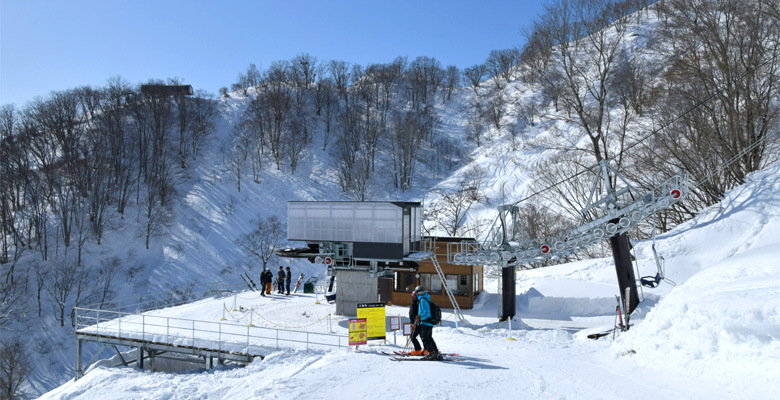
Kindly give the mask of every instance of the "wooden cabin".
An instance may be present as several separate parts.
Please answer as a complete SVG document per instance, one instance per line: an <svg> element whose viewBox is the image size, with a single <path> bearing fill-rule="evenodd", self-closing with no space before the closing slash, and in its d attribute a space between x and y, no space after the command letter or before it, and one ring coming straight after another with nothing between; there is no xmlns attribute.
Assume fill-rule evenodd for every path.
<svg viewBox="0 0 780 400"><path fill-rule="evenodd" d="M424 237L430 240L446 280L447 286L453 294L461 309L472 309L478 294L483 290L483 265L455 265L447 262L447 242L475 241L473 238L449 237ZM452 308L448 296L443 292L441 281L431 260L417 261L418 266L416 270L399 268L394 270L393 283L393 288L391 296L392 305L408 306L412 303L411 292L419 285L425 287L434 303L443 308Z"/></svg>

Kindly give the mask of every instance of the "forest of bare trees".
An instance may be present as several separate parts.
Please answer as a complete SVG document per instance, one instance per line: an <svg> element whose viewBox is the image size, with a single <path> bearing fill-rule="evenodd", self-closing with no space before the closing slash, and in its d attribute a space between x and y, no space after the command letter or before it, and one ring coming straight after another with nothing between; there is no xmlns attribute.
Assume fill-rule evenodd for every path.
<svg viewBox="0 0 780 400"><path fill-rule="evenodd" d="M438 116L434 105L448 102L461 82L461 71L455 66L443 67L435 58L419 57L410 62L404 57L399 57L389 63L363 66L336 60L321 61L304 52L291 60L274 61L266 70L259 70L252 64L231 87L240 93L252 94L239 128L234 129L234 150L243 155L248 165L243 171L251 171L254 181L259 183L263 159L272 162L275 168L295 174L300 160L314 144L314 132L318 132L323 150L330 149L342 192L349 198L366 201L378 185L389 186L398 191L407 191L414 186L419 163L429 163L442 173L454 166L453 160L461 156L446 139L438 135ZM445 148L451 151L431 151L432 159L422 159L420 148L434 149ZM376 175L377 168L391 169L392 174ZM233 157L227 157L232 171L239 167Z"/></svg>
<svg viewBox="0 0 780 400"><path fill-rule="evenodd" d="M147 248L172 217L170 210L176 194L176 187L190 160L197 157L207 137L213 130L218 106L209 95L199 92L195 97L146 95L120 78L111 78L103 88L83 87L51 94L44 98L37 98L21 109L9 104L0 108L0 176L0 261L3 265L2 288L3 306L16 305L13 299L32 288L36 291L38 315L42 312L42 296L52 303L59 324L64 326L67 307L95 299L106 304L110 299L118 267L115 262L105 261L102 267L84 261L84 248L89 243L101 244L105 231L118 219L125 219L128 204L134 204L141 212L134 216L145 233ZM35 254L36 264L17 274L17 263L25 253ZM13 318L20 307L10 308L0 315L0 323Z"/></svg>
<svg viewBox="0 0 780 400"><path fill-rule="evenodd" d="M760 0L737 5L730 1L695 1L667 0L656 2L629 0L618 2L603 0L553 0L546 3L545 11L527 31L527 42L520 55L521 79L542 89L543 95L532 108L538 119L564 120L577 128L538 144L567 151L537 169L537 185L540 189L565 180L546 193L544 200L576 215L588 199L580 190L593 174L570 179L574 174L592 168L599 160L608 160L641 190L647 191L677 173L688 173L694 183L689 199L659 217L661 228L666 229L692 217L697 210L717 202L727 190L745 182L745 176L776 159L777 137L769 137L778 124L778 85L780 35L777 0ZM634 28L644 21L655 21L655 29L638 32ZM534 118L525 104L525 119ZM589 145L577 144L583 137Z"/></svg>

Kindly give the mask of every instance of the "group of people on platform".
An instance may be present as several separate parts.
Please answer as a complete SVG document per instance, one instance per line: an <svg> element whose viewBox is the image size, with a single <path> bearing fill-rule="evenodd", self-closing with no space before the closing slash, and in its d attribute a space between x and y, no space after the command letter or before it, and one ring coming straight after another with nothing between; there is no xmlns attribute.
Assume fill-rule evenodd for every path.
<svg viewBox="0 0 780 400"><path fill-rule="evenodd" d="M292 274L291 273L289 265L286 270L281 265L276 275L276 286L277 294L281 294L290 295L291 281ZM260 275L261 289L261 296L270 295L273 289L272 287L274 283L274 273L269 269L264 269Z"/></svg>

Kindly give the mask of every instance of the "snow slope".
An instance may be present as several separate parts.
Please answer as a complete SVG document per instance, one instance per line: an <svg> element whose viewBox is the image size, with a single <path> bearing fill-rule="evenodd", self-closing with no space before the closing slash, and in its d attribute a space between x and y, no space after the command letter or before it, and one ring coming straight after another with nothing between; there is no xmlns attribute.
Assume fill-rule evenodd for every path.
<svg viewBox="0 0 780 400"><path fill-rule="evenodd" d="M463 354L464 362L440 362L397 363L378 353L403 347L403 343L372 343L361 348L326 351L278 350L246 367L225 366L209 371L149 372L127 367L95 366L81 380L70 382L44 395L43 399L123 399L138 398L207 399L295 398L310 399L376 398L398 397L428 399L469 398L538 398L547 399L588 398L765 399L776 398L780 368L780 265L780 162L751 175L748 183L728 193L721 203L703 211L697 218L660 237L655 245L666 259L667 277L677 283L676 288L668 284L644 291L644 300L633 319L635 325L629 331L595 341L585 338L586 334L612 323L616 285L610 260L592 260L518 273L518 315L524 323L514 322L512 331L495 322L496 306L495 282L489 281L474 310L465 311L471 327L457 326L450 319L433 331L441 350ZM334 305L315 305L308 295L272 301L267 299L241 300L278 324L292 324L305 312L315 318ZM649 241L636 245L640 272L651 274ZM387 315L405 315L406 308L389 306ZM336 323L336 332L346 332L344 319Z"/></svg>

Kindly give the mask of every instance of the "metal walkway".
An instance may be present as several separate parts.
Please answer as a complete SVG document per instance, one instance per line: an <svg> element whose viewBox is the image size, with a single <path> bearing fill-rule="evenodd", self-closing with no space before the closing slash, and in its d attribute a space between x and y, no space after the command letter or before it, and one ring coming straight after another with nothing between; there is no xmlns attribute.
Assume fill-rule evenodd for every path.
<svg viewBox="0 0 780 400"><path fill-rule="evenodd" d="M116 346L124 346L137 350L136 365L143 369L144 359L148 359L153 370L155 357L207 364L207 368L229 361L249 364L256 356L261 358L279 348L315 349L319 348L348 347L349 336L333 334L279 329L237 324L223 321L216 322L167 317L156 312L132 313L76 307L73 314L76 344L76 379L80 378L86 370L107 347L113 348L124 365L128 364ZM104 345L86 365L82 366L82 351L84 344L90 342Z"/></svg>

